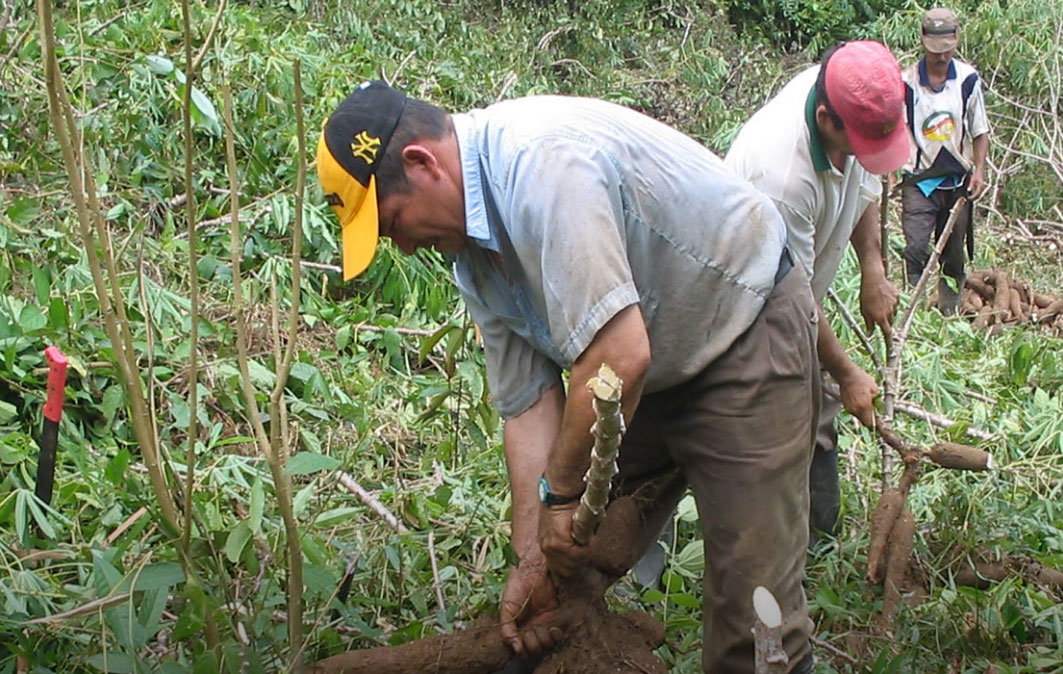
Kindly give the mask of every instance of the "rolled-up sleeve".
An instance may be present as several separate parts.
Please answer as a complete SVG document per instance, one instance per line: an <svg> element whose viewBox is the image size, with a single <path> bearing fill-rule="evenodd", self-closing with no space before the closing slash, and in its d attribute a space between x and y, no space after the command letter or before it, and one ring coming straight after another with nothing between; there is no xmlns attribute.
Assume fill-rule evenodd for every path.
<svg viewBox="0 0 1063 674"><path fill-rule="evenodd" d="M570 368L607 322L625 307L640 301L626 252L625 215L619 172L614 160L588 139L568 136L549 136L536 140L515 153L506 177L504 219L513 225L509 234L529 286L541 289L546 322L552 339L565 361L559 365Z"/></svg>

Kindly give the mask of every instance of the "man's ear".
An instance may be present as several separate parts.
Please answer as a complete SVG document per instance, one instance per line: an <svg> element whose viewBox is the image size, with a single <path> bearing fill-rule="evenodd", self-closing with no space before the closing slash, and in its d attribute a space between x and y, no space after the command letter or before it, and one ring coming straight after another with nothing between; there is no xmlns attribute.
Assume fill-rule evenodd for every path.
<svg viewBox="0 0 1063 674"><path fill-rule="evenodd" d="M820 129L824 130L837 132L838 130L835 125L832 117L826 105L822 104L816 105L815 116L817 125Z"/></svg>
<svg viewBox="0 0 1063 674"><path fill-rule="evenodd" d="M431 148L425 145L417 143L411 143L403 148L401 154L404 166L408 175L417 170L424 170L434 177L440 172L440 165L435 153Z"/></svg>

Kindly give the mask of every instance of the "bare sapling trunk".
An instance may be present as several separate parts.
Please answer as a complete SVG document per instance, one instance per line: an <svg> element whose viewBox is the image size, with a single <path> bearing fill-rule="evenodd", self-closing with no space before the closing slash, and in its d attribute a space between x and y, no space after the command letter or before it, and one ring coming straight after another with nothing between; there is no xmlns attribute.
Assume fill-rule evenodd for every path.
<svg viewBox="0 0 1063 674"><path fill-rule="evenodd" d="M302 558L297 525L294 517L290 479L283 472L290 449L287 445L287 434L281 432L283 392L290 369L298 315L298 262L301 243L301 222L306 169L300 69L298 60L295 64L296 114L299 151L296 196L296 218L293 239L293 277L292 310L289 316L288 351L279 363L276 384L270 399L271 423L270 435L266 431L258 406L248 366L248 331L245 318L241 281L242 241L239 224L239 189L235 156L231 93L227 84L223 89L227 163L230 180L230 252L233 280L233 312L236 324L237 360L241 375L240 381L248 418L251 424L259 451L267 460L285 527L287 550L287 603L288 631L291 653L289 671L300 672L303 651L302 600ZM274 316L278 308L274 305Z"/></svg>

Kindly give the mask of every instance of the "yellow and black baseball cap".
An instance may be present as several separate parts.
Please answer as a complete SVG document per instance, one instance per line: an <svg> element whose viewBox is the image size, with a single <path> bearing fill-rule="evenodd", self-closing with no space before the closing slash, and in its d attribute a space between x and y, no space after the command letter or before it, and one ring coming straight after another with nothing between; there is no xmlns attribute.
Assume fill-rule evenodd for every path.
<svg viewBox="0 0 1063 674"><path fill-rule="evenodd" d="M375 253L379 229L376 171L404 109L406 96L381 80L363 83L341 103L325 123L317 144L317 171L326 202L331 206L339 219L342 230L342 262L344 281L356 277L368 267Z"/></svg>

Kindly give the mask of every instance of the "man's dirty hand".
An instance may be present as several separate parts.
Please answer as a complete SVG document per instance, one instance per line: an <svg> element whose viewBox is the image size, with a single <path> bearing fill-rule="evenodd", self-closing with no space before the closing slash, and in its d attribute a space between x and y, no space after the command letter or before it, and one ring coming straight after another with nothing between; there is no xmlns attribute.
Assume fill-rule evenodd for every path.
<svg viewBox="0 0 1063 674"><path fill-rule="evenodd" d="M578 506L578 502L565 505L549 507L541 506L538 531L540 547L546 559L550 570L562 577L568 577L587 562L587 548L576 543L572 536L572 524L573 516Z"/></svg>
<svg viewBox="0 0 1063 674"><path fill-rule="evenodd" d="M840 396L844 409L854 416L865 426L869 428L874 428L874 399L879 391L877 384L871 376L855 366L847 376L839 380Z"/></svg>
<svg viewBox="0 0 1063 674"><path fill-rule="evenodd" d="M502 635L505 642L516 655L523 659L538 658L558 644L562 638L562 631L549 623L555 615L558 604L555 587L550 579L545 559L535 561L523 560L515 567L511 567L501 599L500 618Z"/></svg>
<svg viewBox="0 0 1063 674"><path fill-rule="evenodd" d="M895 285L883 275L876 278L868 279L861 283L860 302L861 312L868 330L872 330L874 325L878 325L887 340L891 339L892 325L899 299L899 292Z"/></svg>

